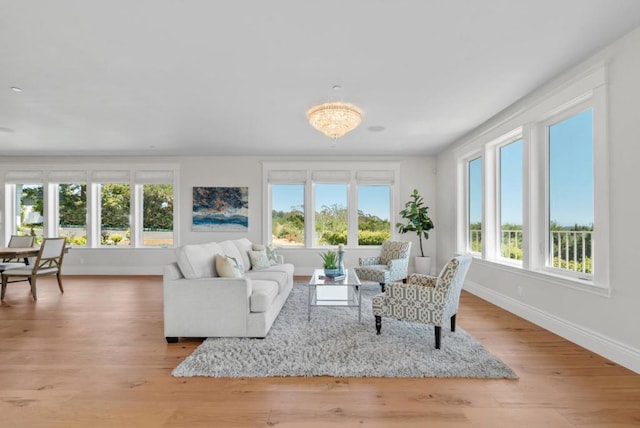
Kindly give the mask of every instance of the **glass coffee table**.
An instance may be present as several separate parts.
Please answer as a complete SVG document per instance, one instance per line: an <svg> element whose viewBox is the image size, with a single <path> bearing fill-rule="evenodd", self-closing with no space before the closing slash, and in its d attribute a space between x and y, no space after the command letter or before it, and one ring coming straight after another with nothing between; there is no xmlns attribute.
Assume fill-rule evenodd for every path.
<svg viewBox="0 0 640 428"><path fill-rule="evenodd" d="M343 278L333 278L325 276L323 269L315 269L312 277L309 282L308 307L308 321L310 321L312 307L328 307L332 306L337 307L357 307L358 311L358 321L361 321L361 284L356 272L352 269L347 269Z"/></svg>

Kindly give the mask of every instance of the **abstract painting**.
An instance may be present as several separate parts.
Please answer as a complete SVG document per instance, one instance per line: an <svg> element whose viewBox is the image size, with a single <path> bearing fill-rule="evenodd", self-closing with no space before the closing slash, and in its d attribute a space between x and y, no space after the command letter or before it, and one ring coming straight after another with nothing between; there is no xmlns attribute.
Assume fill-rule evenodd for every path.
<svg viewBox="0 0 640 428"><path fill-rule="evenodd" d="M248 231L248 187L193 187L192 231Z"/></svg>

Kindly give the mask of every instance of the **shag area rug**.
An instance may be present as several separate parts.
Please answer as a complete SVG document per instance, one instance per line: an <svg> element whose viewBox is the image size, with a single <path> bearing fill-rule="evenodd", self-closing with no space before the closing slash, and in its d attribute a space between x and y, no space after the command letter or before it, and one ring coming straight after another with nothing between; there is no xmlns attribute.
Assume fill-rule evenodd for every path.
<svg viewBox="0 0 640 428"><path fill-rule="evenodd" d="M457 325L455 333L443 326L441 349L435 350L434 327L383 317L382 334L377 336L371 306L371 297L380 292L378 286L364 285L362 295L362 322L357 321L357 308L339 307L312 307L311 321L307 320L307 306L308 290L305 284L296 284L282 310L265 339L241 338L208 338L171 373L177 377L199 376L229 378L246 377L307 376L359 377L392 377L415 378L431 377L452 378L517 378L516 374L499 359L488 352L484 347Z"/></svg>

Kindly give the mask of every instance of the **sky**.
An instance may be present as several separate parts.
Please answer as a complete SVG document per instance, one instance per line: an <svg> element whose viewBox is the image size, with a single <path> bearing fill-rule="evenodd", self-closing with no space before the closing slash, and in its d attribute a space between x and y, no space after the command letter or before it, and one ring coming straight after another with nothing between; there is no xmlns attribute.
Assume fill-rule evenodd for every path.
<svg viewBox="0 0 640 428"><path fill-rule="evenodd" d="M549 144L550 219L564 226L583 225L593 225L593 159L592 110L591 109L549 126ZM522 224L522 140L510 144L500 149L500 185L501 223ZM475 223L481 221L482 198L482 167L480 158L469 163L470 195L470 222Z"/></svg>
<svg viewBox="0 0 640 428"><path fill-rule="evenodd" d="M358 186L358 209L366 213L375 215L382 219L389 220L390 214L389 210L390 198L389 186ZM272 192L273 209L277 211L289 211L292 206L299 206L303 204L304 200L304 185L273 185ZM345 207L347 206L347 186L343 184L315 184L316 209L321 209L322 205L326 205L330 206L337 203Z"/></svg>

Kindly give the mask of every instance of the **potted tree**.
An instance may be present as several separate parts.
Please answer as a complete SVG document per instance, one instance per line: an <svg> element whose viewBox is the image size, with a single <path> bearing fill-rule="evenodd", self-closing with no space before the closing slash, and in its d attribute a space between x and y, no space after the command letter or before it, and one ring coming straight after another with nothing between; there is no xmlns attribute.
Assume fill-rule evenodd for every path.
<svg viewBox="0 0 640 428"><path fill-rule="evenodd" d="M415 256L415 269L417 273L429 274L431 269L431 258L424 255L422 238L429 239L429 231L435 227L428 214L428 208L424 203L423 197L419 194L416 188L410 196L411 200L405 203L404 209L400 211L401 217L406 220L406 223L397 223L398 232L402 234L410 232L415 232L419 238L420 250L420 256Z"/></svg>

